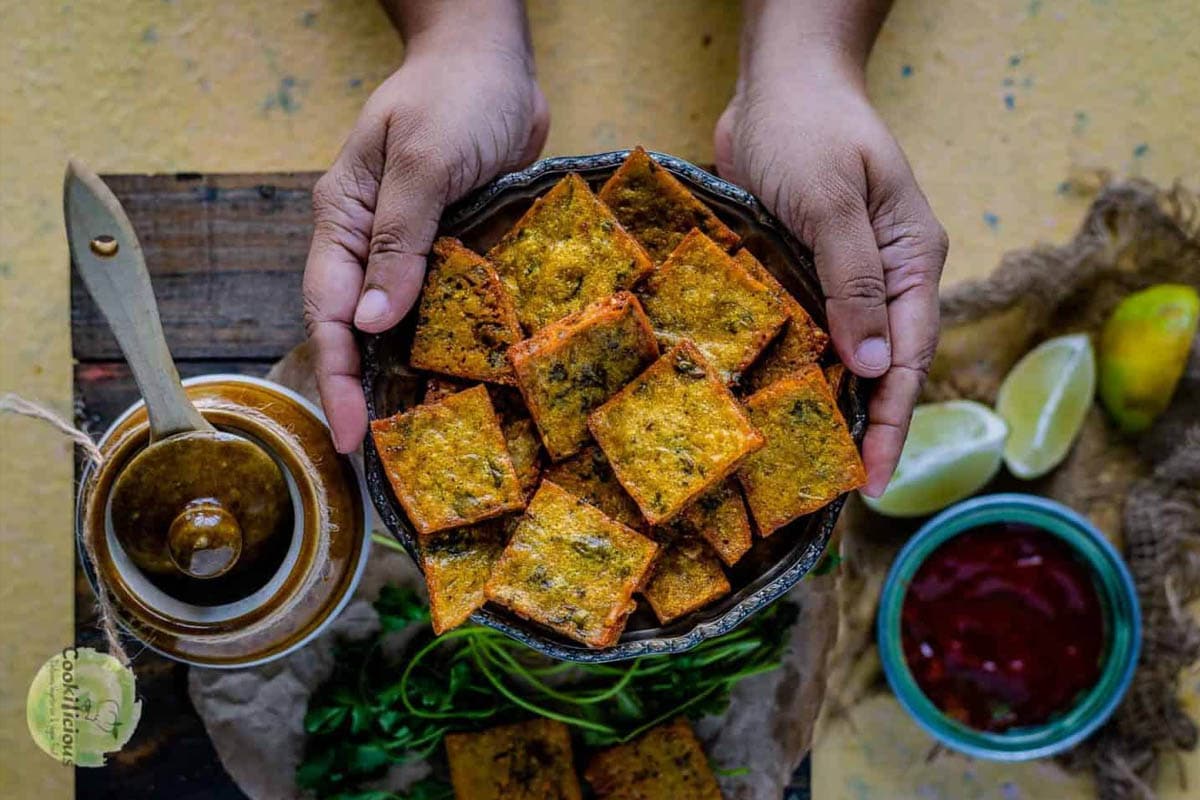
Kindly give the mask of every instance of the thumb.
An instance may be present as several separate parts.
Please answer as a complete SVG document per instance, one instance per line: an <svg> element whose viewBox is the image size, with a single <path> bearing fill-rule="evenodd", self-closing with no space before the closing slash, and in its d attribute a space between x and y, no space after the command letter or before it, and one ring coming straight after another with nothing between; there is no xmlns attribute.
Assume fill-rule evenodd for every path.
<svg viewBox="0 0 1200 800"><path fill-rule="evenodd" d="M442 160L432 140L414 131L400 144L390 148L379 188L362 290L355 310L354 323L357 328L368 333L378 333L393 327L407 314L418 298L425 270L426 258L436 233L440 216L447 201L448 189L448 172L442 168Z"/></svg>
<svg viewBox="0 0 1200 800"><path fill-rule="evenodd" d="M833 209L815 228L811 243L817 268L827 299L826 304L832 340L840 358L854 373L862 377L877 377L888 371L892 361L886 287L880 254L865 205L859 196L854 195L831 203Z"/></svg>

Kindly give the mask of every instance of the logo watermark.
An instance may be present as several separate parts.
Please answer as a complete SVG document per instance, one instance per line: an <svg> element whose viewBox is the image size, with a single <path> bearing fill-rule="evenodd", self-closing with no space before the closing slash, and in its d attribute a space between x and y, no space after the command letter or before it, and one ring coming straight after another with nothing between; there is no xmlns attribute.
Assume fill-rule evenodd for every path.
<svg viewBox="0 0 1200 800"><path fill-rule="evenodd" d="M87 648L68 647L48 660L35 676L27 697L27 723L32 737L41 749L66 766L103 767L106 754L119 751L133 735L141 715L141 702L136 695L135 677L132 671L110 655Z"/></svg>

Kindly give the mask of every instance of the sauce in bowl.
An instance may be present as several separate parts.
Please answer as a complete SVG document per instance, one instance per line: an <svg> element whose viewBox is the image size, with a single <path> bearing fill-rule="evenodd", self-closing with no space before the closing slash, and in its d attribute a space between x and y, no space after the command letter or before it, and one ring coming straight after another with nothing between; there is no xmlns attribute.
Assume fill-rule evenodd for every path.
<svg viewBox="0 0 1200 800"><path fill-rule="evenodd" d="M901 640L904 657L920 689L943 713L977 730L997 732L1016 727L1040 724L1072 706L1080 694L1095 685L1100 676L1106 639L1103 607L1090 568L1059 538L1036 527L1020 523L998 523L970 529L950 539L929 555L911 579L901 612Z"/></svg>

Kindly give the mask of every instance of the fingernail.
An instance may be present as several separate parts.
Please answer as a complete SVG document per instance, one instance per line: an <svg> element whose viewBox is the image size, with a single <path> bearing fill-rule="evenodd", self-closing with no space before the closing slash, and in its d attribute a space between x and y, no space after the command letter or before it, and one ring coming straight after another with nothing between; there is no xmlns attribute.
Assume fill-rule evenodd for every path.
<svg viewBox="0 0 1200 800"><path fill-rule="evenodd" d="M365 324L372 324L384 318L388 312L388 298L386 293L379 289L372 288L367 291L360 300L356 310L355 319L355 324L360 327Z"/></svg>
<svg viewBox="0 0 1200 800"><path fill-rule="evenodd" d="M865 486L861 488L861 492L871 498L877 498L881 496L887 487L888 481L882 481L877 478L869 480Z"/></svg>
<svg viewBox="0 0 1200 800"><path fill-rule="evenodd" d="M872 371L882 371L890 367L891 362L890 345L886 340L880 337L870 337L860 343L855 353L856 359L861 366Z"/></svg>

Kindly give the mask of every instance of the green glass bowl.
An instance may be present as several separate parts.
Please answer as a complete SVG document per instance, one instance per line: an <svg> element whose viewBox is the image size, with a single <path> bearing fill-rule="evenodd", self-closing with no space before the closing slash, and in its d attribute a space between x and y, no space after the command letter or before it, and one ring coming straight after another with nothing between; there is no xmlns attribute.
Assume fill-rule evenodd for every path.
<svg viewBox="0 0 1200 800"><path fill-rule="evenodd" d="M926 523L898 554L885 581L877 621L877 642L883 668L897 699L921 727L946 746L976 757L1001 761L1020 761L1053 755L1069 749L1090 735L1112 714L1129 687L1139 657L1141 645L1141 617L1135 586L1123 559L1097 529L1081 515L1056 502L1027 494L994 494L957 503ZM1099 681L1069 708L1042 724L1015 728L998 733L975 730L942 713L920 689L906 661L901 644L901 610L911 580L926 558L950 538L971 529L1002 523L1025 523L1052 534L1069 545L1082 562L1090 566L1104 613L1105 649Z"/></svg>

